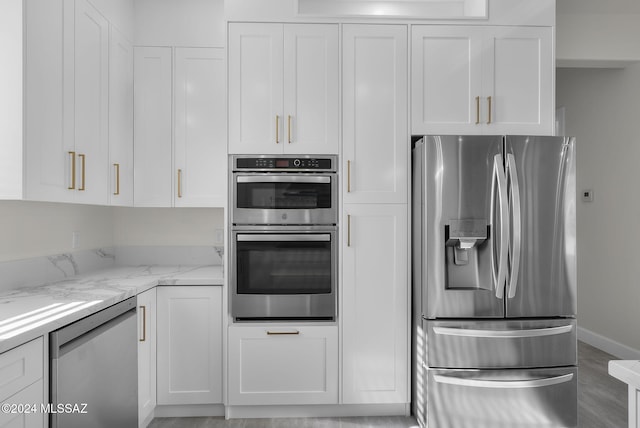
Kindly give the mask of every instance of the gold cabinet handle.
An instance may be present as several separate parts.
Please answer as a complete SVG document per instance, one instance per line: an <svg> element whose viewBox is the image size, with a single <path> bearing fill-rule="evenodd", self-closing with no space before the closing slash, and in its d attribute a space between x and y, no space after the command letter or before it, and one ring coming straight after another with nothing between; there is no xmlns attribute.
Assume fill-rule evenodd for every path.
<svg viewBox="0 0 640 428"><path fill-rule="evenodd" d="M279 115L276 115L276 144L279 144Z"/></svg>
<svg viewBox="0 0 640 428"><path fill-rule="evenodd" d="M71 183L69 187L68 186L68 190L74 190L76 185L76 152L74 151L68 151L68 153L71 157L70 156L71 170Z"/></svg>
<svg viewBox="0 0 640 428"><path fill-rule="evenodd" d="M119 195L120 193L120 166L118 163L114 163L113 165L115 170L115 174L116 188L114 193L112 194L115 195Z"/></svg>
<svg viewBox="0 0 640 428"><path fill-rule="evenodd" d="M478 96L475 97L476 105L476 120L475 124L478 125L480 122L480 97Z"/></svg>
<svg viewBox="0 0 640 428"><path fill-rule="evenodd" d="M351 192L351 162L349 159L347 162L347 191L348 193Z"/></svg>
<svg viewBox="0 0 640 428"><path fill-rule="evenodd" d="M492 98L490 95L488 98L487 96L488 106L488 119L487 124L491 124L492 122Z"/></svg>
<svg viewBox="0 0 640 428"><path fill-rule="evenodd" d="M297 330L292 330L294 331L267 331L266 334L269 335L298 335L301 333Z"/></svg>
<svg viewBox="0 0 640 428"><path fill-rule="evenodd" d="M350 247L351 247L351 215L348 215L347 218L347 246Z"/></svg>
<svg viewBox="0 0 640 428"><path fill-rule="evenodd" d="M139 339L140 342L145 342L146 340L146 306L142 305L138 307L142 310L142 338Z"/></svg>
<svg viewBox="0 0 640 428"><path fill-rule="evenodd" d="M178 198L182 198L182 170L180 169L178 169L177 174L177 182L178 180L177 187L177 192Z"/></svg>
<svg viewBox="0 0 640 428"><path fill-rule="evenodd" d="M77 189L80 191L84 191L86 190L85 183L86 161L86 155L84 154L78 154L78 156L81 160L81 169L82 167L81 176L81 186Z"/></svg>
<svg viewBox="0 0 640 428"><path fill-rule="evenodd" d="M291 144L291 126L292 118L290 114L288 117L288 143Z"/></svg>

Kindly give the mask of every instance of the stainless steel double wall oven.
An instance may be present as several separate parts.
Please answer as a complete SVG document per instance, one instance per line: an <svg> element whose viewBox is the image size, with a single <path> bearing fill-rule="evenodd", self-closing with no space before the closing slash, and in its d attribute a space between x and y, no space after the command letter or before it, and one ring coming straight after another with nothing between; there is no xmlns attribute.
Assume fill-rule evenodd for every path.
<svg viewBox="0 0 640 428"><path fill-rule="evenodd" d="M230 157L230 190L231 254L230 263L231 295L231 314L237 320L332 320L336 317L338 190L335 156L295 156L235 155Z"/></svg>

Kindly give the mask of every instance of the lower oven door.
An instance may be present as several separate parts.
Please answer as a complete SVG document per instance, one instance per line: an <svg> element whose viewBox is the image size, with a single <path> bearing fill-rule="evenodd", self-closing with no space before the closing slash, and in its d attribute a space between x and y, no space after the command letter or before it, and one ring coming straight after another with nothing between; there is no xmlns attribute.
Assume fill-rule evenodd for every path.
<svg viewBox="0 0 640 428"><path fill-rule="evenodd" d="M232 291L231 312L233 317L240 320L285 320L289 319L302 320L307 319L330 320L335 318L336 310L337 248L335 228L292 230L283 230L266 228L262 230L235 230L232 235L231 279Z"/></svg>

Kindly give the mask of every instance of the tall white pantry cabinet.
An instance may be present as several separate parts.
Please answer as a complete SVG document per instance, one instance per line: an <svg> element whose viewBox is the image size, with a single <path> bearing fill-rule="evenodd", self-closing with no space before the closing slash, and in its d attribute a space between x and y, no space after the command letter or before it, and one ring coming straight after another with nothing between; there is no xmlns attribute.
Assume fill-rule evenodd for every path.
<svg viewBox="0 0 640 428"><path fill-rule="evenodd" d="M341 224L342 234L341 256L340 311L342 322L342 397L345 404L369 404L376 403L399 404L409 402L409 281L408 248L409 244L408 209L409 141L407 117L408 89L408 29L406 25L383 25L352 24L343 26L343 109L342 208Z"/></svg>

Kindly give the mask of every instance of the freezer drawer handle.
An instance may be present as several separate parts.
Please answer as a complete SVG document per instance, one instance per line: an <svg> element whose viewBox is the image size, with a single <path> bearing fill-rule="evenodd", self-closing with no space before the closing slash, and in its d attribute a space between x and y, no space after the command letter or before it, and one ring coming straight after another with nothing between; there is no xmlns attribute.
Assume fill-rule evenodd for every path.
<svg viewBox="0 0 640 428"><path fill-rule="evenodd" d="M505 381L463 378L440 375L434 375L434 380L439 383L471 387L491 388L496 389L501 388L505 389L528 388L534 388L550 386L571 381L573 378L573 373L546 378L530 380L513 380Z"/></svg>
<svg viewBox="0 0 640 428"><path fill-rule="evenodd" d="M435 333L439 335L458 336L468 337L489 338L516 338L537 337L555 335L572 332L573 325L567 325L565 326L551 327L545 328L521 330L486 330L466 329L446 327L434 327L433 329Z"/></svg>

